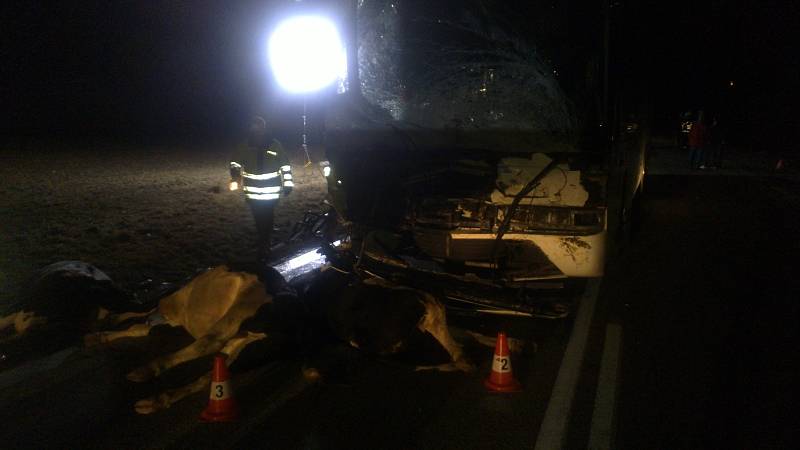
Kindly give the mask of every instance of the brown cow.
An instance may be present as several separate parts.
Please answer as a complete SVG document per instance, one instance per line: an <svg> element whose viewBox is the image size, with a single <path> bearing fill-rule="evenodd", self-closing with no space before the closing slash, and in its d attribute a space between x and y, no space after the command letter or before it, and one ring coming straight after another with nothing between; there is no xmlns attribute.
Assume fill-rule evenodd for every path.
<svg viewBox="0 0 800 450"><path fill-rule="evenodd" d="M125 337L146 336L154 325L162 323L185 328L195 339L193 343L178 351L158 358L130 372L126 378L136 382L146 381L181 363L217 352L226 353L230 364L248 344L267 338L267 322L282 322L284 326L304 327L315 321L303 313L293 314L307 307L296 298L288 302L295 311L285 314L286 307L277 312L273 297L255 275L244 272L232 272L224 265L202 274L178 291L160 301L156 309L146 313L123 314L115 317L116 321L148 317L147 323L136 324L125 330L89 334L85 338L86 345L97 345ZM467 363L460 346L450 335L446 326L444 306L431 295L409 288L397 286L377 278L362 281L336 270L324 271L316 285L317 291L324 294L317 298L324 304L327 326L335 330L335 334L355 347L383 354L393 353L402 348L410 332L430 333L451 356L452 362L440 366L420 367L444 370L472 370L472 365ZM134 405L137 412L145 414L166 408L188 395L207 388L210 374L206 374L190 384L139 401ZM257 330L243 329L242 324L257 316ZM269 285L285 283L277 272L272 270ZM319 374L314 368L305 373L312 378Z"/></svg>

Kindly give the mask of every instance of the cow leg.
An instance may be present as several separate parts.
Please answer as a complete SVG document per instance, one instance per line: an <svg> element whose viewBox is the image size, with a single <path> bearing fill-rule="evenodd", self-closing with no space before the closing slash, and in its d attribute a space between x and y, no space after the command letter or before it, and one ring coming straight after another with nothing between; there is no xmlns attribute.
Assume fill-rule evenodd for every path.
<svg viewBox="0 0 800 450"><path fill-rule="evenodd" d="M159 375L165 371L182 363L220 351L231 336L210 333L197 339L191 344L176 352L156 358L151 362L132 371L127 375L127 379L134 382L142 382L147 381Z"/></svg>
<svg viewBox="0 0 800 450"><path fill-rule="evenodd" d="M84 336L84 345L87 347L92 347L111 342L118 339L129 337L142 337L147 336L152 328L150 324L144 323L140 324L134 324L126 330L105 332L90 333Z"/></svg>
<svg viewBox="0 0 800 450"><path fill-rule="evenodd" d="M272 299L266 298L262 287L254 285L240 294L236 304L229 309L222 318L217 321L206 334L196 339L193 343L178 351L155 359L149 363L130 372L127 377L130 381L139 382L146 381L173 367L190 360L220 351L226 343L236 336L242 323L257 312L258 308Z"/></svg>
<svg viewBox="0 0 800 450"><path fill-rule="evenodd" d="M18 315L22 311L18 311L18 312L13 313L6 316L0 317L0 331L2 331L10 327L14 324L16 319Z"/></svg>
<svg viewBox="0 0 800 450"><path fill-rule="evenodd" d="M146 318L154 312L156 312L156 307L149 311L137 313L138 312L113 313L101 307L98 313L98 320L102 320L105 325L116 325L131 319L142 318Z"/></svg>
<svg viewBox="0 0 800 450"><path fill-rule="evenodd" d="M0 332L4 331L5 329L10 328L15 324L17 318L21 311L19 311L6 316L0 317ZM12 343L20 337L19 333L14 330L13 334L0 338L0 345L4 345Z"/></svg>
<svg viewBox="0 0 800 450"><path fill-rule="evenodd" d="M137 413L142 414L149 414L164 409L168 408L173 404L194 393L207 389L210 383L211 373L207 373L191 383L179 388L168 390L161 394L140 400L135 403L134 407ZM243 349L251 343L266 338L266 334L248 332L246 336L238 337L232 339L223 347L222 352L228 355L227 362L228 365L232 364L237 358Z"/></svg>
<svg viewBox="0 0 800 450"><path fill-rule="evenodd" d="M30 328L34 326L46 324L47 322L47 317L39 316L34 313L29 311L22 310L0 318L0 331L13 326L15 331L15 335L22 335Z"/></svg>
<svg viewBox="0 0 800 450"><path fill-rule="evenodd" d="M150 397L137 401L134 405L135 411L140 414L150 414L157 411L169 408L173 404L190 395L208 388L211 378L211 374L207 373L193 382L179 388L168 390L156 396Z"/></svg>
<svg viewBox="0 0 800 450"><path fill-rule="evenodd" d="M5 329L13 327L21 311L19 311L6 316L0 317L0 332L4 331ZM14 330L12 334L0 338L0 345L4 345L12 343L20 337L20 334Z"/></svg>
<svg viewBox="0 0 800 450"><path fill-rule="evenodd" d="M431 295L423 293L425 297L423 304L425 308L425 313L419 324L419 329L424 332L428 333L436 339L448 353L452 359L450 363L434 366L418 366L415 370L428 370L433 369L443 371L455 371L457 370L467 372L474 370L474 366L466 360L461 345L456 342L451 335L447 327L445 310L443 305Z"/></svg>

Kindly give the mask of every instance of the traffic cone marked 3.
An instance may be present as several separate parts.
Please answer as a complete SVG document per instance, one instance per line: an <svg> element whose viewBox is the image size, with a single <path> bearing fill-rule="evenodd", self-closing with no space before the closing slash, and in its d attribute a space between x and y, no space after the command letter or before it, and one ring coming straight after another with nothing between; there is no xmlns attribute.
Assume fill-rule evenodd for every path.
<svg viewBox="0 0 800 450"><path fill-rule="evenodd" d="M212 381L211 385L210 396L209 395L210 400L223 400L227 399L231 397L231 391L230 384L228 381L216 382Z"/></svg>
<svg viewBox="0 0 800 450"><path fill-rule="evenodd" d="M225 362L225 356L218 353L215 357L208 405L205 410L201 413L200 420L204 422L231 422L237 420L239 416L239 410L234 398L230 384L228 371Z"/></svg>

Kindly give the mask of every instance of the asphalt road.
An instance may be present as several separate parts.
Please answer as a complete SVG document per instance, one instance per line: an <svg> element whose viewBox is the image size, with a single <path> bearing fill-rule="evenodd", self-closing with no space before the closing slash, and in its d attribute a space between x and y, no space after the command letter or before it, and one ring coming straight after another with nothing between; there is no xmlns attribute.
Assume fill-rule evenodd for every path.
<svg viewBox="0 0 800 450"><path fill-rule="evenodd" d="M643 228L609 269L602 287L565 444L566 448L588 448L607 322L622 326L621 371L607 383L617 383L614 448L793 448L793 400L796 396L798 298L797 259L798 187L795 182L762 177L648 176ZM418 354L399 360L372 359L344 346L331 345L318 356L327 374L321 384L309 384L300 377L303 359L285 351L257 369L236 373L234 383L244 416L238 424L199 424L196 419L206 402L206 394L197 394L161 413L140 417L132 411L133 400L184 383L211 366L208 358L182 368L154 383L134 386L123 378L126 371L157 353L179 347L187 336L165 333L148 337L145 343L126 342L105 351L74 350L0 375L0 440L5 448L460 448L533 448L572 329L572 319L557 322L503 319L451 319L457 325L491 334L501 328L527 343L525 352L514 358L514 370L526 389L510 397L486 393L481 382L488 372L492 350L465 339L469 356L480 366L474 374L412 371Z"/></svg>
<svg viewBox="0 0 800 450"><path fill-rule="evenodd" d="M525 349L513 359L515 373L526 388L521 394L505 395L488 394L481 383L488 373L493 349L460 336L469 355L480 366L474 374L413 371L417 358L437 356L412 353L405 358L388 360L370 358L343 345L329 345L313 361L323 366L324 382L311 385L300 376L304 360L282 352L274 360L255 369L234 374L234 386L244 415L237 424L203 424L196 421L208 398L206 393L193 396L165 411L149 416L137 416L131 406L136 399L187 382L211 366L208 357L166 375L156 383L137 385L125 381L125 372L153 355L187 343L187 337L176 332L161 332L142 341L127 340L106 350L68 350L34 364L23 365L0 374L0 434L4 448L476 448L522 448L534 443L567 335L570 321L538 322L502 319L470 323L471 319L453 320L489 334L502 327L525 342Z"/></svg>
<svg viewBox="0 0 800 450"><path fill-rule="evenodd" d="M717 449L797 448L799 424L796 418L798 342L800 279L797 274L800 251L800 183L771 177L719 176L663 176L647 178L644 224L626 254L608 271L601 300L610 305L609 318L622 323L624 338L619 403L617 449Z"/></svg>

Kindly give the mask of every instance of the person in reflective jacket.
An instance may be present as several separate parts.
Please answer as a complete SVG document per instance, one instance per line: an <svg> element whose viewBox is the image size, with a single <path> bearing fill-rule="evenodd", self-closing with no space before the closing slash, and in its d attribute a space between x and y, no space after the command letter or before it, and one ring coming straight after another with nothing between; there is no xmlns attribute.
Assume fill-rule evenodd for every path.
<svg viewBox="0 0 800 450"><path fill-rule="evenodd" d="M287 155L280 142L268 133L265 120L256 116L251 119L247 143L238 147L230 160L231 190L236 190L241 188L252 211L258 235L258 257L260 262L266 262L270 252L275 207L279 199L289 194L294 186L291 169Z"/></svg>

